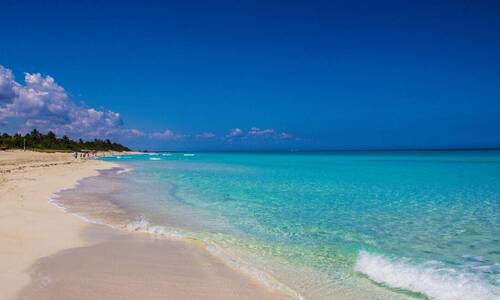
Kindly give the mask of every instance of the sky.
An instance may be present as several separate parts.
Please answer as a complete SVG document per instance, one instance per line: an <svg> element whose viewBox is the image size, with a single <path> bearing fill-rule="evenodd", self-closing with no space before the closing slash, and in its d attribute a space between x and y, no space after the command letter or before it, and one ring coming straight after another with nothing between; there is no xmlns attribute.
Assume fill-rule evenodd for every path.
<svg viewBox="0 0 500 300"><path fill-rule="evenodd" d="M172 150L241 150L467 148L500 147L500 1L173 1L22 1L2 0L0 26L0 132L26 132L35 127L43 131L50 130L76 138L111 138L137 149Z"/></svg>

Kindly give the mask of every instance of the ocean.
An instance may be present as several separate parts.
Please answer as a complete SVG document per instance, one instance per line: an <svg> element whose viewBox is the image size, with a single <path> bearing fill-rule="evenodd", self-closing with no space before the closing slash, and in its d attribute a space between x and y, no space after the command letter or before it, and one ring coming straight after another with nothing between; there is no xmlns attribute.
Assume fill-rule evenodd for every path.
<svg viewBox="0 0 500 300"><path fill-rule="evenodd" d="M190 239L204 242L211 253L263 283L299 299L500 299L500 151L377 151L373 152L264 153L155 153L107 157L102 159L119 163L122 167L82 181L76 188L61 192L52 202L91 221L130 231L146 232L159 238Z"/></svg>

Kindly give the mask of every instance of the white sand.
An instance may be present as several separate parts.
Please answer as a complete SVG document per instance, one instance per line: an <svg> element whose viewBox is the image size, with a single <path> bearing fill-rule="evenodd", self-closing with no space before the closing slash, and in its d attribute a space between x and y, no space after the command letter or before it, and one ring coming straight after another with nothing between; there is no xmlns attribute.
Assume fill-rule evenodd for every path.
<svg viewBox="0 0 500 300"><path fill-rule="evenodd" d="M56 207L50 204L48 200L54 192L73 186L79 179L99 174L96 170L113 167L113 164L97 161L91 161L75 160L70 153L52 154L17 151L0 152L0 271L0 299L13 299L21 288L30 282L30 277L27 271L31 264L38 258L50 255L62 249L81 246L85 244L80 234L87 224L72 215L64 213Z"/></svg>

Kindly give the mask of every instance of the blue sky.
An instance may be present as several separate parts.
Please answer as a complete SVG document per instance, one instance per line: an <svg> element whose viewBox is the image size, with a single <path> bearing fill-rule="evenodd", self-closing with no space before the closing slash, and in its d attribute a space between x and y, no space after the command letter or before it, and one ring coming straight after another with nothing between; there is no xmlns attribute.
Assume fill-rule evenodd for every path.
<svg viewBox="0 0 500 300"><path fill-rule="evenodd" d="M97 2L59 1L55 2L3 1L0 25L0 63L4 70L0 85L0 131L23 131L33 126L87 138L109 136L136 148L175 149L359 149L461 147L499 147L500 141L500 3L493 1L354 1L217 1Z"/></svg>

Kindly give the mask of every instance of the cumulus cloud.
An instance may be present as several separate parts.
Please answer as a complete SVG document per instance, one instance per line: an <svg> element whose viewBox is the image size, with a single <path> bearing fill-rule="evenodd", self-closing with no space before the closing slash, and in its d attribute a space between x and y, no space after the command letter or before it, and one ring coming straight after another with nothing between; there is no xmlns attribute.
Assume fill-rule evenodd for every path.
<svg viewBox="0 0 500 300"><path fill-rule="evenodd" d="M11 131L29 131L35 128L44 131L51 130L59 135L65 134L73 137L92 138L146 138L170 141L204 140L209 141L228 141L258 139L273 139L277 140L296 139L291 134L268 128L262 129L257 127L253 127L246 131L236 127L230 130L226 135L218 138L214 132L206 131L192 136L175 132L169 129L159 132L146 132L133 128L126 128L119 113L103 108L89 107L83 104L77 104L70 94L50 76L37 73L25 73L23 82L16 81L11 70L0 65L0 127L13 129Z"/></svg>
<svg viewBox="0 0 500 300"><path fill-rule="evenodd" d="M249 131L248 134L251 136L259 136L257 137L265 136L271 136L275 134L275 130L273 129L261 129L256 127L252 127Z"/></svg>
<svg viewBox="0 0 500 300"><path fill-rule="evenodd" d="M128 133L132 136L137 137L146 135L145 134L145 133L137 129L131 129L127 131L129 132Z"/></svg>
<svg viewBox="0 0 500 300"><path fill-rule="evenodd" d="M234 128L228 131L227 135L219 137L214 133L209 131L193 135L180 134L168 129L161 132L156 132L149 134L149 137L155 139L178 141L182 139L184 140L188 140L193 138L199 141L203 140L208 141L226 141L230 142L238 140L246 140L246 141L262 139L275 140L291 140L296 138L292 134L285 132L278 131L274 129L267 128L265 129L261 129L257 127L253 127L246 131L245 131L240 128Z"/></svg>
<svg viewBox="0 0 500 300"><path fill-rule="evenodd" d="M166 129L168 130L166 130L162 132L155 132L151 134L152 137L162 139L171 139L175 138L175 136L172 130Z"/></svg>
<svg viewBox="0 0 500 300"><path fill-rule="evenodd" d="M231 138L242 136L244 135L244 132L239 128L234 128L229 131L229 132L226 136L226 137Z"/></svg>
<svg viewBox="0 0 500 300"><path fill-rule="evenodd" d="M279 133L278 137L281 139L292 139L296 138L291 134L286 132L283 132Z"/></svg>
<svg viewBox="0 0 500 300"><path fill-rule="evenodd" d="M248 139L253 138L258 138L279 139L283 139L281 140L290 139L294 139L294 136L292 134L285 132L281 132L271 128L267 128L263 129L256 127L252 127L246 133L239 128L233 129L225 136L230 139L236 137L240 137Z"/></svg>
<svg viewBox="0 0 500 300"><path fill-rule="evenodd" d="M152 138L160 139L165 140L178 140L186 138L190 137L189 136L188 134L175 133L171 130L169 129L167 129L161 132L154 132L149 134L149 137Z"/></svg>
<svg viewBox="0 0 500 300"><path fill-rule="evenodd" d="M16 93L15 94L16 85L12 71L0 65L0 106L4 103L11 101L9 100L15 97Z"/></svg>
<svg viewBox="0 0 500 300"><path fill-rule="evenodd" d="M25 73L23 84L15 81L12 71L0 65L0 122L6 123L10 120L14 119L21 122L23 129L29 130L35 127L42 130L51 130L57 133L90 137L94 137L120 133L122 129L124 134L135 133L130 129L121 128L123 123L119 113L104 109L98 109L76 104L71 98L68 92L50 76L44 76L39 73Z"/></svg>
<svg viewBox="0 0 500 300"><path fill-rule="evenodd" d="M210 141L226 141L230 142L238 140L246 140L246 141L262 139L275 140L290 140L297 139L292 134L269 128L263 129L257 127L253 127L246 131L239 128L234 128L228 131L228 133L219 138L215 133L208 131L193 135L189 135L176 133L169 129L159 132L154 132L149 134L149 138L173 141L195 139L199 141L203 140Z"/></svg>

